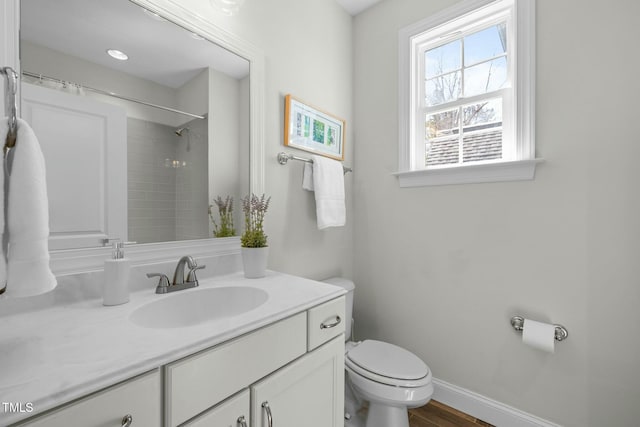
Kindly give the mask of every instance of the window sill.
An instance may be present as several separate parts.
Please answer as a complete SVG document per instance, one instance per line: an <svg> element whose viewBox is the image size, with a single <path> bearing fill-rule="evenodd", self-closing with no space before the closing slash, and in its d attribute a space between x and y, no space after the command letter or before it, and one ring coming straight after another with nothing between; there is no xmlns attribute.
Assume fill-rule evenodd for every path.
<svg viewBox="0 0 640 427"><path fill-rule="evenodd" d="M533 180L535 176L535 170L538 163L542 163L544 159L531 159L505 162L471 165L443 168L418 170L414 171L402 171L394 173L398 178L400 187L412 187L480 183L512 181Z"/></svg>

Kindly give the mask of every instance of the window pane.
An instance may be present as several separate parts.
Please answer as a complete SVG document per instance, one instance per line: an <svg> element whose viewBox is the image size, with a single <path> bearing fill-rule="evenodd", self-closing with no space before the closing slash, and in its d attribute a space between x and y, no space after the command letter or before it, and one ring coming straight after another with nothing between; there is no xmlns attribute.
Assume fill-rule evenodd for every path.
<svg viewBox="0 0 640 427"><path fill-rule="evenodd" d="M507 80L507 62L505 56L491 61L485 62L475 66L465 69L464 73L465 82L464 95L467 97L493 91L502 88L505 84Z"/></svg>
<svg viewBox="0 0 640 427"><path fill-rule="evenodd" d="M425 164L427 166L443 165L450 164L455 164L459 163L459 140L458 136L453 137L443 138L427 142L425 153L426 153Z"/></svg>
<svg viewBox="0 0 640 427"><path fill-rule="evenodd" d="M430 140L437 138L459 133L459 108L454 109L434 114L428 114L426 117L426 138Z"/></svg>
<svg viewBox="0 0 640 427"><path fill-rule="evenodd" d="M502 125L502 98L495 98L493 99L473 104L466 105L462 107L463 113L463 119L464 133L482 128L500 126Z"/></svg>
<svg viewBox="0 0 640 427"><path fill-rule="evenodd" d="M439 105L443 103L453 101L459 98L461 90L461 71L446 74L426 81L425 93L426 97L425 101L427 106L432 106Z"/></svg>
<svg viewBox="0 0 640 427"><path fill-rule="evenodd" d="M502 100L497 98L484 102L462 106L463 124L463 163L470 162L502 159Z"/></svg>
<svg viewBox="0 0 640 427"><path fill-rule="evenodd" d="M502 158L502 128L492 128L481 131L463 135L463 163L472 162L492 160L497 160Z"/></svg>
<svg viewBox="0 0 640 427"><path fill-rule="evenodd" d="M465 67L474 64L500 55L506 53L507 49L506 32L506 23L501 23L484 30L474 33L464 38L464 57Z"/></svg>
<svg viewBox="0 0 640 427"><path fill-rule="evenodd" d="M459 162L459 142L460 108L456 108L434 114L427 114L425 123L426 129L425 166L451 164L455 164Z"/></svg>
<svg viewBox="0 0 640 427"><path fill-rule="evenodd" d="M443 74L457 70L462 69L461 40L459 39L434 49L429 50L425 52L425 77L428 79Z"/></svg>

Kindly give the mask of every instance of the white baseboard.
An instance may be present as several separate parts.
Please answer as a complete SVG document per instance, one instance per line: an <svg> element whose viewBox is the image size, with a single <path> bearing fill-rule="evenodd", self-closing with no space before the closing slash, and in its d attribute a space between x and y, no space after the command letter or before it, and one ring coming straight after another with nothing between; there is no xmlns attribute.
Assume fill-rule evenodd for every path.
<svg viewBox="0 0 640 427"><path fill-rule="evenodd" d="M504 404L473 392L438 379L433 378L434 389L433 400L437 401L461 411L474 417L499 427L561 427L561 426Z"/></svg>

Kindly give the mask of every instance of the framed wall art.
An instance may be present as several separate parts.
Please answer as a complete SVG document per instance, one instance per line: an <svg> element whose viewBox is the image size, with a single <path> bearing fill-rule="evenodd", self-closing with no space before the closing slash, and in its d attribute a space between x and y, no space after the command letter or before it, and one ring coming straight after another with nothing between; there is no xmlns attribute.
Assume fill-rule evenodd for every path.
<svg viewBox="0 0 640 427"><path fill-rule="evenodd" d="M344 147L345 121L335 116L308 105L290 95L285 96L285 114L284 145L332 158L338 160L344 160Z"/></svg>

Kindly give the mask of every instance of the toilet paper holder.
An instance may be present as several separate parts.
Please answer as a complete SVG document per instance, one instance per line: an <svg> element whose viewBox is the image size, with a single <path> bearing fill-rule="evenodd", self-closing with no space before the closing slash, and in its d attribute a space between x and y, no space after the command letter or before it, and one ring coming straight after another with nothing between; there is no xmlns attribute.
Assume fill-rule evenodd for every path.
<svg viewBox="0 0 640 427"><path fill-rule="evenodd" d="M568 337L568 333L567 329L563 326L558 324L554 324L555 330L555 340L559 341L563 341ZM516 331L521 332L523 331L524 323L524 318L520 316L513 316L511 319L511 324Z"/></svg>

